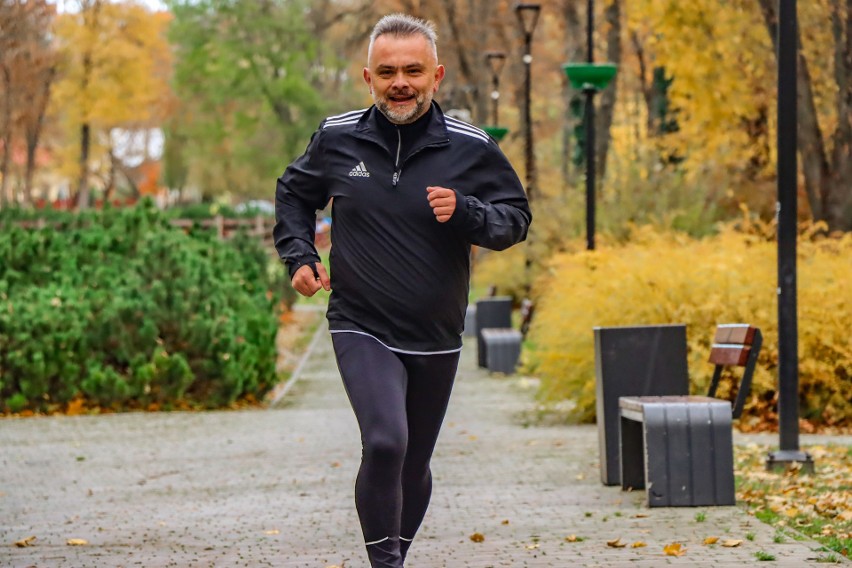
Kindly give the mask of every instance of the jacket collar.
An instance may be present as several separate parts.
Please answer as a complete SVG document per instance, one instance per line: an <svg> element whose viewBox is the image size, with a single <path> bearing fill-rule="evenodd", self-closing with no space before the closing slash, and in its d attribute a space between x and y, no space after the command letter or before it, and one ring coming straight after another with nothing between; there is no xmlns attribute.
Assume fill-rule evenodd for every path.
<svg viewBox="0 0 852 568"><path fill-rule="evenodd" d="M412 149L413 151L425 146L449 144L449 137L443 112L437 102L433 101L431 115L425 133ZM375 142L390 151L377 125L379 110L374 104L363 114L356 125L355 131L359 136Z"/></svg>

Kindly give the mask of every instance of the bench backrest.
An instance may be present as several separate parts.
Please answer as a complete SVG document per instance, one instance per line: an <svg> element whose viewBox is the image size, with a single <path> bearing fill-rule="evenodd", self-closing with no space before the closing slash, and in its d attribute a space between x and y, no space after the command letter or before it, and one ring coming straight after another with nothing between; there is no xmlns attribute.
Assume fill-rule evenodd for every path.
<svg viewBox="0 0 852 568"><path fill-rule="evenodd" d="M762 343L762 334L758 328L745 324L722 324L717 327L710 353L709 361L716 366L708 394L709 398L715 396L719 381L724 367L733 366L740 366L744 369L736 399L733 406L732 414L733 418L739 418L751 388L752 378Z"/></svg>

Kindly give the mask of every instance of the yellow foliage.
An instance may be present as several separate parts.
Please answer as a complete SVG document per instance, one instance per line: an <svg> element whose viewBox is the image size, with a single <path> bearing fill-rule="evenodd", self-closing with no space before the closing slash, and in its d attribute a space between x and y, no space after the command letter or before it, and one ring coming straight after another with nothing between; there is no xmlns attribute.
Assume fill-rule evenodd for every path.
<svg viewBox="0 0 852 568"><path fill-rule="evenodd" d="M545 275L536 282L537 313L529 336L530 346L525 355L526 368L542 379L542 397L551 400L573 399L576 403L576 418L589 422L595 416L593 327L604 326L682 323L687 325L689 367L692 393L705 393L714 367L706 361L716 323L746 322L760 327L764 335L764 343L744 419L746 427L774 419L778 354L777 313L777 246L762 233L767 227L749 226L747 234L727 225L718 235L698 240L674 232L660 232L648 227L634 227L629 243L622 246L607 246L594 250L555 255ZM852 304L852 233L832 238L800 238L798 257L799 352L801 416L817 424L849 424L852 420Z"/></svg>

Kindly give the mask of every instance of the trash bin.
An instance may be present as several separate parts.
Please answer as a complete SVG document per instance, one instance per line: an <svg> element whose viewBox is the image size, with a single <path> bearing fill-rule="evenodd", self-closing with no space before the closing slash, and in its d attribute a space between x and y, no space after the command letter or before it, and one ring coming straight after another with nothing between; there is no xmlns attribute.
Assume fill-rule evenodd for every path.
<svg viewBox="0 0 852 568"><path fill-rule="evenodd" d="M487 366L486 351L484 342L481 331L486 328L511 328L512 299L508 296L495 296L482 299L476 302L476 328L478 359L478 366L483 368Z"/></svg>
<svg viewBox="0 0 852 568"><path fill-rule="evenodd" d="M687 395L689 387L687 364L686 329L685 324L613 327L594 327L596 395L596 416L599 444L601 481L606 485L620 485L619 410L619 396L644 396Z"/></svg>

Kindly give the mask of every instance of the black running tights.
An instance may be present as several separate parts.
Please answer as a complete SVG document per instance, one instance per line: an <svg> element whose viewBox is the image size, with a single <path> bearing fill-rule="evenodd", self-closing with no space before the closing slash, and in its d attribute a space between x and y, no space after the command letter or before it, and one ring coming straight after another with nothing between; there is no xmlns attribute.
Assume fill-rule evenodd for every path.
<svg viewBox="0 0 852 568"><path fill-rule="evenodd" d="M401 568L408 547L423 519L431 496L432 482L429 464L446 410L458 365L459 353L420 355L398 353L390 350L373 337L356 333L339 332L332 335L339 370L360 428L362 445L362 459L355 486L355 501L372 568Z"/></svg>

